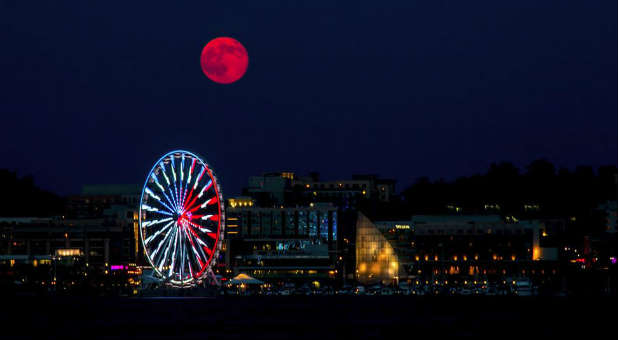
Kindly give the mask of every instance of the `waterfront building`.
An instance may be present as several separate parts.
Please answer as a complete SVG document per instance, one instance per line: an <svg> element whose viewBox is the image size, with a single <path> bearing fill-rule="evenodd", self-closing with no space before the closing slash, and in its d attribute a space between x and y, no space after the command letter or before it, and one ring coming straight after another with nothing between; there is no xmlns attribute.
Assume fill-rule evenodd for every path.
<svg viewBox="0 0 618 340"><path fill-rule="evenodd" d="M460 279L522 277L543 277L547 274L556 274L559 268L557 248L544 246L543 239L547 234L544 224L538 221L516 221L504 219L498 215L473 216L457 215L423 215L413 216L408 220L373 222L360 213L356 223L356 236L355 240L356 258L355 278L361 283L368 284L377 282L390 283L403 281L444 281Z"/></svg>
<svg viewBox="0 0 618 340"><path fill-rule="evenodd" d="M98 288L112 286L117 288L136 283L134 276L137 264L141 259L141 250L138 231L138 205L140 192L137 186L85 186L81 195L71 196L67 203L66 215L47 218L21 217L17 218L0 218L0 270L4 273L10 273L13 278L38 285L53 285L57 288L67 289L87 281ZM123 282L116 282L115 278L122 278ZM52 278L48 277L52 271L55 273ZM125 281L128 276L133 282Z"/></svg>
<svg viewBox="0 0 618 340"><path fill-rule="evenodd" d="M268 282L288 281L325 283L332 282L337 275L337 259L338 225L337 208L330 204L313 204L302 207L289 207L267 208L241 203L243 199L233 198L228 201L225 252L228 276L244 273Z"/></svg>

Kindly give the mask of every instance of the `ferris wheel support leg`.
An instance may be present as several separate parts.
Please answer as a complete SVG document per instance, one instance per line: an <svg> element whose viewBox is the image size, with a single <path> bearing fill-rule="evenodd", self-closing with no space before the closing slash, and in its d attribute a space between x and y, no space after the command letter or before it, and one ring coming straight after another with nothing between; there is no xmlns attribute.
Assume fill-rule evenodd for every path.
<svg viewBox="0 0 618 340"><path fill-rule="evenodd" d="M212 269L213 268L210 268L207 270L208 274L207 274L210 280L209 280L210 282L218 287L221 287L221 283L217 278L215 274Z"/></svg>

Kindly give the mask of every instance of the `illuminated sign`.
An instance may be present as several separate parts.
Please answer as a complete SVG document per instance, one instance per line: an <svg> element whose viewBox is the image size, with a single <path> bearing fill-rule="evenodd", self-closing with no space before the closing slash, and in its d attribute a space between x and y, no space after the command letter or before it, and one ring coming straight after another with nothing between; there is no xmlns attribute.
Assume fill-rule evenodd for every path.
<svg viewBox="0 0 618 340"><path fill-rule="evenodd" d="M403 230L410 229L410 225L404 224L396 224L395 227L397 229L401 229Z"/></svg>

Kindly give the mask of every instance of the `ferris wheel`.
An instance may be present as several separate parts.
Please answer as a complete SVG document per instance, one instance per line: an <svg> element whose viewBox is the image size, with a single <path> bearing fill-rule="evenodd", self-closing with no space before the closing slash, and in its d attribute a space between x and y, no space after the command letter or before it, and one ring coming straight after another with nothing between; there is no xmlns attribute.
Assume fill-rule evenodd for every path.
<svg viewBox="0 0 618 340"><path fill-rule="evenodd" d="M221 247L224 227L224 207L219 185L213 171L203 159L190 152L182 150L175 150L166 154L155 163L147 177L141 196L139 219L140 236L146 257L155 272L169 284L182 287L192 286L202 281L208 273L212 274L212 268Z"/></svg>

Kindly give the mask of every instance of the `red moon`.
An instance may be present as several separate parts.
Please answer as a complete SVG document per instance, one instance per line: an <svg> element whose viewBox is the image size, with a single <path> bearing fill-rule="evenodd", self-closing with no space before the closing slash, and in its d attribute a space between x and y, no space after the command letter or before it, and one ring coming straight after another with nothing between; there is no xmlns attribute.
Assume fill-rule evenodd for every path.
<svg viewBox="0 0 618 340"><path fill-rule="evenodd" d="M202 51L200 61L202 70L208 78L215 82L223 84L230 84L240 79L246 72L248 65L248 55L246 49L241 43L234 39L229 37L219 37L208 42Z"/></svg>

